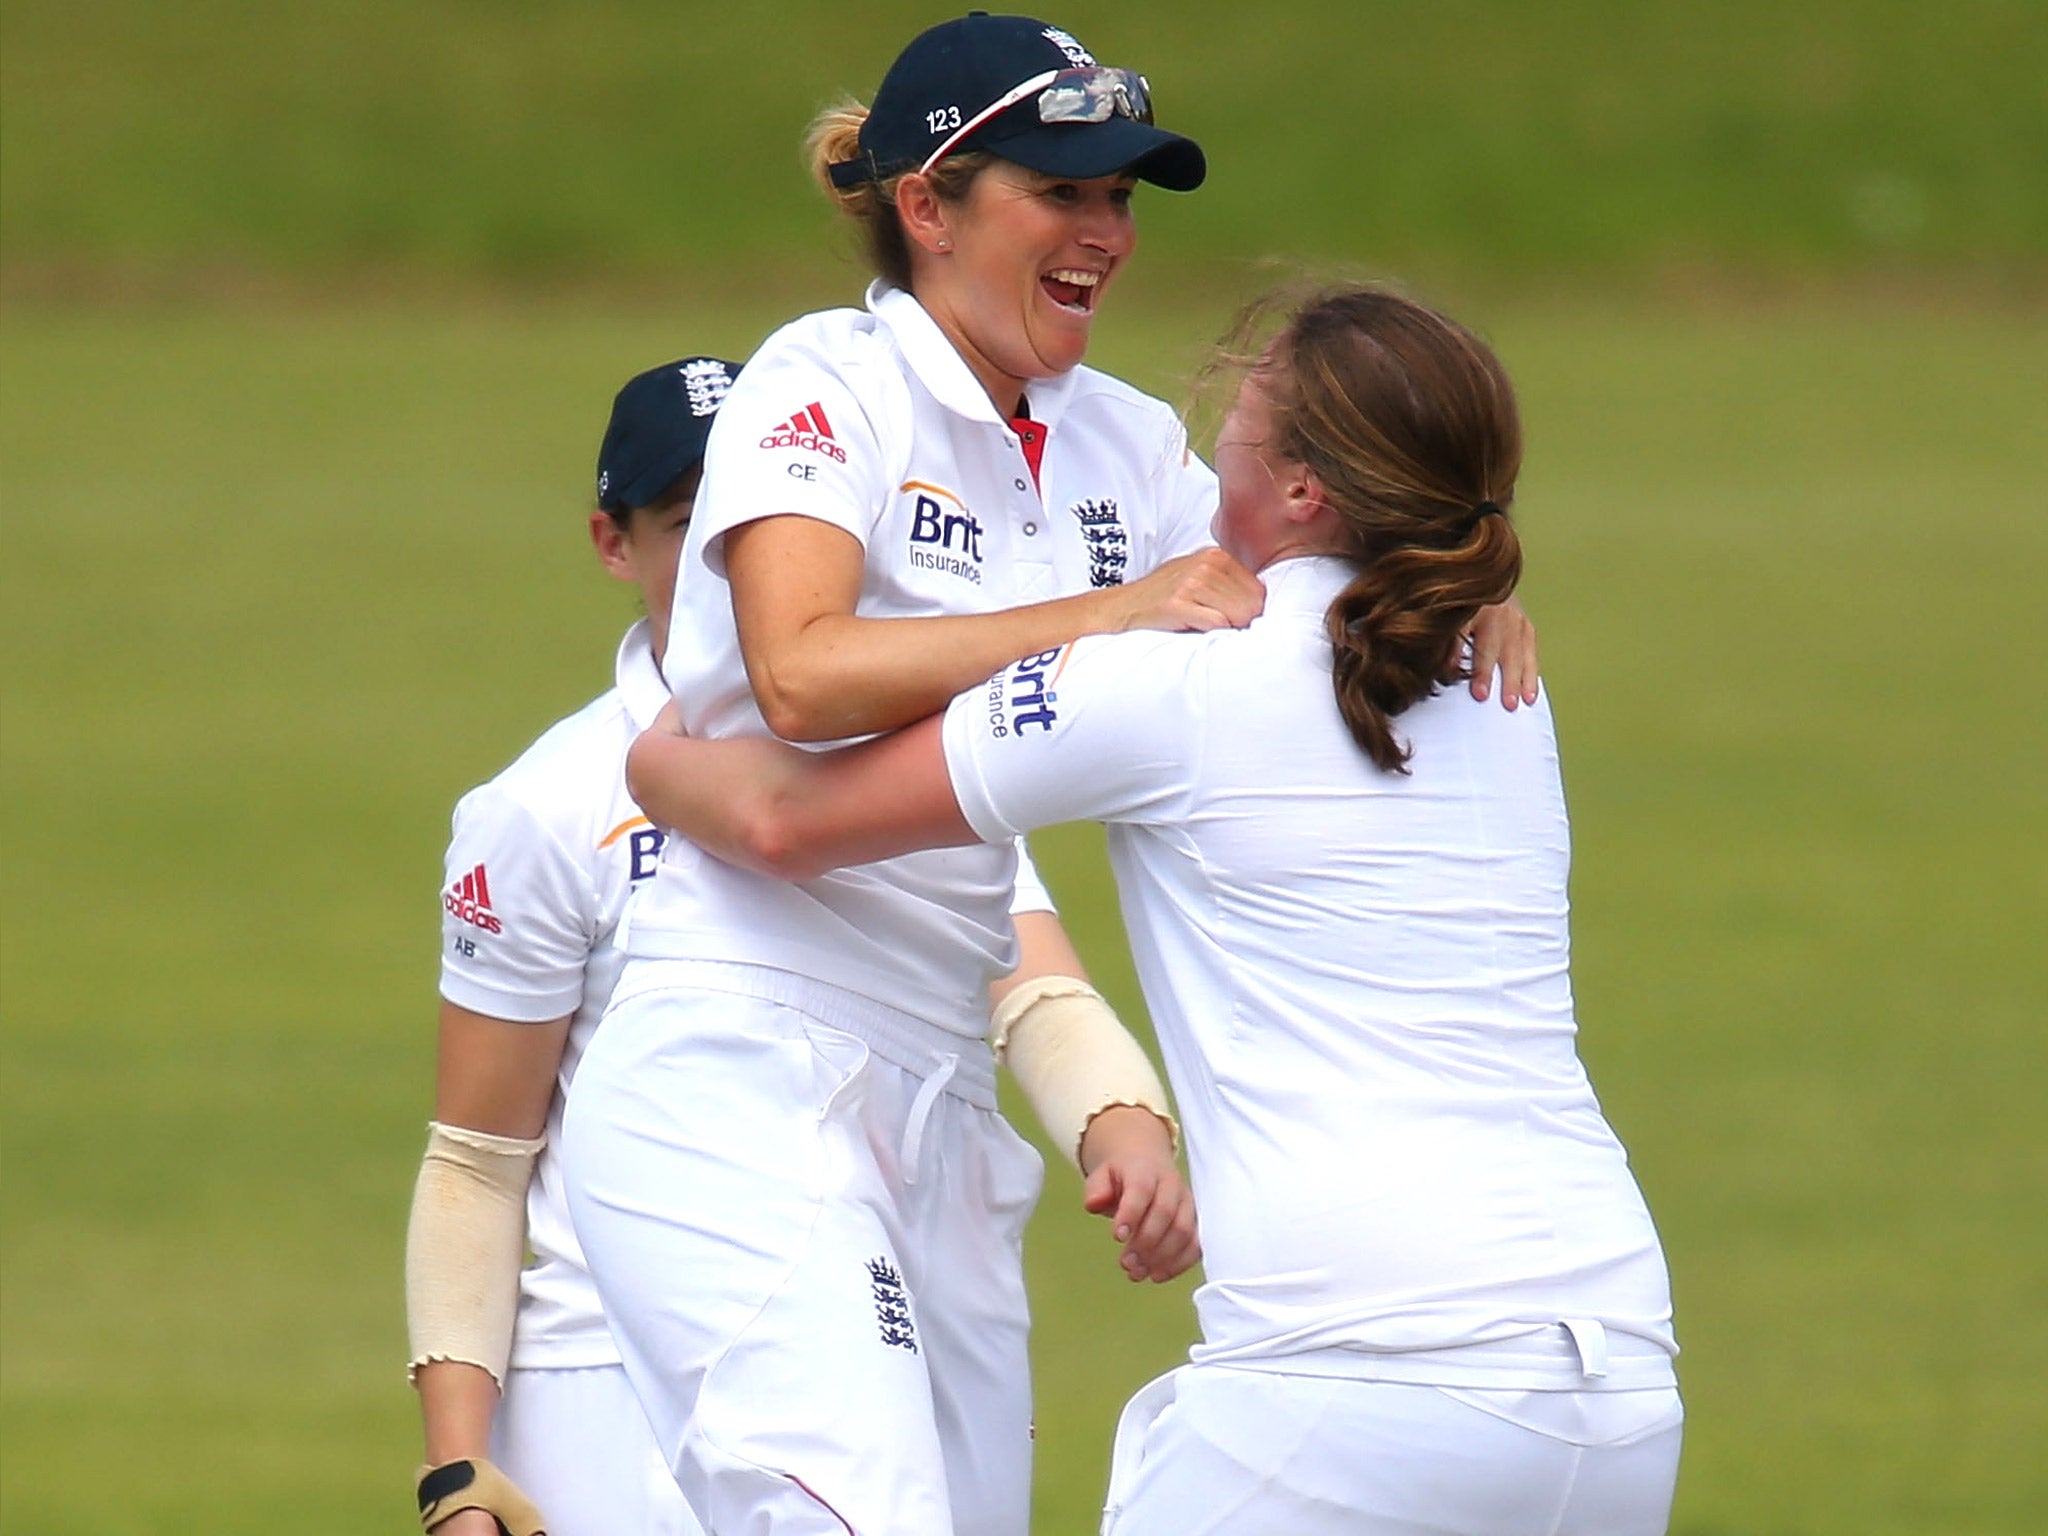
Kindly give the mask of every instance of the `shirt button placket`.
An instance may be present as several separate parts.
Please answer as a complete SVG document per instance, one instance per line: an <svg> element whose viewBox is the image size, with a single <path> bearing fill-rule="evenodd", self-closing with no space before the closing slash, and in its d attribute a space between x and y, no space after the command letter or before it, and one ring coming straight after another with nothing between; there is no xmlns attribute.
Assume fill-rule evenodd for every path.
<svg viewBox="0 0 2048 1536"><path fill-rule="evenodd" d="M1043 505L1041 493L1032 480L1023 475L1013 476L1013 487L1017 494L1014 526L1023 537L1034 541L1032 554L1020 560L1018 569L1022 591L1032 599L1047 598L1055 594L1054 566L1035 542L1041 530ZM1025 447L1013 434L1007 440L1012 452L1021 456Z"/></svg>

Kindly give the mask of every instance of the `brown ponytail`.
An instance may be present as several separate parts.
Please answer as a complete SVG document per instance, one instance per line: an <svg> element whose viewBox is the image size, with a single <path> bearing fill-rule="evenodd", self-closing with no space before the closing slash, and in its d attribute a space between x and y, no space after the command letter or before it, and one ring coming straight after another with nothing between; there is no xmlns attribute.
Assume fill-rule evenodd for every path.
<svg viewBox="0 0 2048 1536"><path fill-rule="evenodd" d="M1342 527L1338 552L1355 562L1359 572L1326 610L1337 702L1353 737L1382 770L1405 772L1410 750L1394 733L1392 719L1462 671L1462 636L1479 608L1510 596L1521 573L1521 543L1508 517L1521 457L1520 427L1512 385L1490 348L1448 318L1392 293L1368 287L1338 287L1315 295L1297 309L1252 370L1273 412L1272 452L1312 469Z"/></svg>
<svg viewBox="0 0 2048 1536"><path fill-rule="evenodd" d="M831 165L859 159L863 154L859 135L870 109L849 96L819 111L806 133L803 153L812 177L857 229L871 272L893 287L912 292L912 251L896 211L895 200L902 173L878 181L866 180L844 188L834 184L830 172ZM942 202L955 203L965 197L974 179L995 158L979 151L950 155L926 173L933 190Z"/></svg>

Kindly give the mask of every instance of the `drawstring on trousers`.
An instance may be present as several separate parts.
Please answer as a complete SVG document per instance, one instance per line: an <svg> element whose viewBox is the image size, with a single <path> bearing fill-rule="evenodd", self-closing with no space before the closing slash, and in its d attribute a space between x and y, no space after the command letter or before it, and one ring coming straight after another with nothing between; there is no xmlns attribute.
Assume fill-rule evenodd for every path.
<svg viewBox="0 0 2048 1536"><path fill-rule="evenodd" d="M1590 1380L1607 1376L1608 1348L1605 1329L1599 1321L1587 1319L1564 1318L1559 1321L1569 1334L1579 1358L1582 1376Z"/></svg>
<svg viewBox="0 0 2048 1536"><path fill-rule="evenodd" d="M903 1182L907 1185L918 1183L924 1133L933 1105L951 1080L960 1064L957 1056L946 1055L939 1058L934 1068L922 1084L910 1107L900 1153Z"/></svg>

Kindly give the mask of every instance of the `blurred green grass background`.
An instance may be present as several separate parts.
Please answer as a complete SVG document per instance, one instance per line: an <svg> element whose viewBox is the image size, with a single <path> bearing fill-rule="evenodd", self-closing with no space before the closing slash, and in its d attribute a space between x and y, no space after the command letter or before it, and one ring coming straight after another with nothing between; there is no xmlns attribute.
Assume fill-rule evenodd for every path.
<svg viewBox="0 0 2048 1536"><path fill-rule="evenodd" d="M602 686L628 601L587 555L580 513L609 394L629 372L686 349L742 354L786 314L858 291L794 162L799 124L836 86L866 90L929 7L388 4L327 9L18 0L0 12L0 889L0 1436L0 1528L11 1534L406 1530L414 1409L400 1378L399 1245L430 1087L438 859L453 798ZM1146 247L1104 316L1095 362L1169 395L1270 251L1401 274L1491 335L1522 387L1531 445L1520 507L1577 832L1575 938L1585 1053L1670 1246L1691 1418L1675 1528L1686 1536L2016 1536L2048 1528L2048 1232L2043 1231L2048 715L2032 697L2048 546L2038 460L2048 409L2048 22L2037 4L1298 5L1251 13L1204 4L1070 8L1053 15L1109 59L1141 65L1216 168L1201 194L1141 199ZM1056 1167L1032 1241L1040 1408L1039 1532L1092 1531L1116 1409L1187 1343L1186 1288L1132 1290ZM1072 829L1044 839L1044 863L1108 990L1138 1014L1096 838Z"/></svg>
<svg viewBox="0 0 2048 1536"><path fill-rule="evenodd" d="M1379 259L1397 270L1578 278L1587 272L1691 275L1731 267L1783 275L1937 268L2006 281L2048 256L2048 32L2038 0L1722 0L1571 0L1535 8L1500 0L1308 0L1250 8L1218 0L1131 4L1078 0L1056 17L1105 58L1148 71L1165 120L1204 141L1215 173L1198 198L1146 196L1153 243L1187 263L1275 251ZM67 270L89 261L136 282L165 264L329 270L370 262L458 276L706 266L720 283L808 266L820 242L818 200L797 167L800 126L837 90L868 95L900 43L950 8L905 0L753 7L629 0L427 0L286 8L259 0L15 0L0 15L1 233L13 262Z"/></svg>

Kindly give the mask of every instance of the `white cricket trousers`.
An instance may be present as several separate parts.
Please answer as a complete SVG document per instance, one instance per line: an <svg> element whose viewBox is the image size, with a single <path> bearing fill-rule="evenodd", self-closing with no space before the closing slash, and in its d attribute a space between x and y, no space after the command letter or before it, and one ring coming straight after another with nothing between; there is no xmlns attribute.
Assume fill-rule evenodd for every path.
<svg viewBox="0 0 2048 1536"><path fill-rule="evenodd" d="M622 1365L573 1368L515 1368L509 1371L492 1430L492 1460L535 1501L546 1519L549 1536L702 1536L702 1528L689 1510L656 1444Z"/></svg>
<svg viewBox="0 0 2048 1536"><path fill-rule="evenodd" d="M564 1164L573 1220L632 1383L683 1494L711 1536L1027 1536L1029 1516L1031 1412L1021 1238L1044 1176L1039 1155L997 1113L988 1047L805 977L748 966L645 960L631 962L579 1068L564 1120Z"/></svg>
<svg viewBox="0 0 2048 1536"><path fill-rule="evenodd" d="M1678 1467L1683 1413L1675 1387L1580 1392L1473 1389L1299 1375L1219 1365L1188 1365L1152 1383L1131 1400L1119 1426L1102 1536L1536 1536L1662 1536L1667 1527Z"/></svg>

